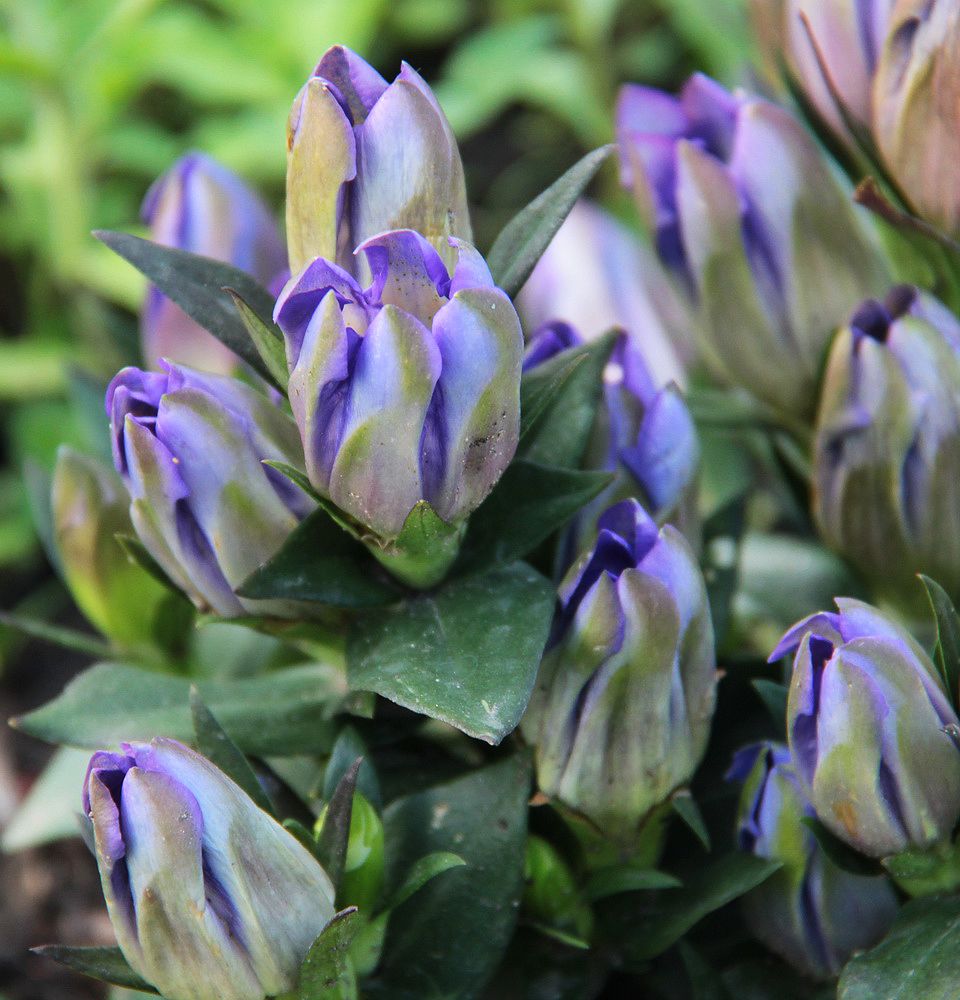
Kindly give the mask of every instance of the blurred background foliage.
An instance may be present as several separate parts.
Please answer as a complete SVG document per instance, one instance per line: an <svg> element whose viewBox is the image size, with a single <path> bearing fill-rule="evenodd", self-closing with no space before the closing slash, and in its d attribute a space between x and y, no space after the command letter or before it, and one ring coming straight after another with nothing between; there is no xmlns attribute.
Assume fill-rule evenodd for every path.
<svg viewBox="0 0 960 1000"><path fill-rule="evenodd" d="M118 367L137 358L136 314L144 290L138 273L89 236L94 227L139 231L139 204L152 180L189 148L207 151L256 185L280 213L285 165L285 123L291 100L323 51L336 41L351 46L391 77L404 58L431 81L462 144L478 244L484 248L506 220L584 152L612 138L612 109L618 84L628 80L675 88L695 67L732 84L742 79L751 54L743 0L503 0L42 0L0 0L0 571L0 606L54 615L68 600L46 570L29 512L29 492L45 490L56 447L64 439L88 451L102 451L106 438L100 398L103 384ZM627 213L611 166L601 180L600 194L613 209ZM7 634L0 645L0 658L10 654L15 639Z"/></svg>

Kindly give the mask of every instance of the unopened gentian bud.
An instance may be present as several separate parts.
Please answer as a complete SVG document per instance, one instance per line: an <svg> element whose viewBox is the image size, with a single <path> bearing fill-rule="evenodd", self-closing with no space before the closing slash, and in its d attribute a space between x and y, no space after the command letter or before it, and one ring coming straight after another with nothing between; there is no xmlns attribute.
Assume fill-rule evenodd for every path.
<svg viewBox="0 0 960 1000"><path fill-rule="evenodd" d="M960 814L960 753L944 729L957 724L956 715L927 654L909 633L871 606L852 599L837 598L838 613L824 612L813 615L789 629L771 656L772 661L789 654L795 655L787 709L787 734L795 772L820 821L836 835L864 854L883 858L911 848L928 848L948 838Z"/></svg>
<svg viewBox="0 0 960 1000"><path fill-rule="evenodd" d="M207 155L192 152L183 157L154 183L146 196L141 212L155 242L228 263L252 275L268 288L285 279L287 260L282 238L267 206L240 178ZM161 358L212 372L229 373L237 366L237 356L153 286L149 287L141 318L142 349L148 367L155 368Z"/></svg>
<svg viewBox="0 0 960 1000"><path fill-rule="evenodd" d="M120 477L110 468L63 445L58 452L52 485L51 499L55 542L65 581L79 608L93 625L121 646L136 646L153 642L157 615L170 596L166 588L127 556L117 536L134 534L129 513L130 499Z"/></svg>
<svg viewBox="0 0 960 1000"><path fill-rule="evenodd" d="M526 329L534 331L549 323L562 322L574 327L586 342L592 341L615 328L625 330L657 388L672 382L685 385L684 364L692 360L694 351L689 310L652 251L633 232L599 205L582 199L575 204L517 296L517 307Z"/></svg>
<svg viewBox="0 0 960 1000"><path fill-rule="evenodd" d="M659 529L636 500L628 500L611 507L600 519L596 545L573 566L559 587L560 606L553 636L542 663L522 730L534 747L538 783L543 792L593 822L611 840L625 846L633 843L647 815L690 779L706 747L715 700L716 672L711 618L702 576L691 550L681 534L669 525Z"/></svg>
<svg viewBox="0 0 960 1000"><path fill-rule="evenodd" d="M815 436L813 511L823 539L858 569L881 600L917 617L926 612L925 597L914 575L920 572L932 577L953 595L960 595L960 505L954 500L960 473L960 321L935 299L907 285L894 288L883 301L868 301L861 305L832 345L823 385Z"/></svg>
<svg viewBox="0 0 960 1000"><path fill-rule="evenodd" d="M315 257L323 257L351 271L360 263L351 254L357 246L383 231L410 228L422 233L449 265L455 261L447 238L472 239L461 159L454 135L430 88L410 66L403 62L400 74L390 85L366 62L347 48L336 46L327 51L294 102L288 125L287 234L291 269L295 274Z"/></svg>
<svg viewBox="0 0 960 1000"><path fill-rule="evenodd" d="M372 272L372 284L364 289L341 267L319 258L289 282L278 299L274 317L284 333L290 374L289 397L302 438L310 483L340 508L385 541L396 538L415 504L425 500L448 525L461 523L487 495L513 457L519 434L519 389L522 343L519 320L510 299L494 285L484 261L471 245L451 239L459 261L449 272L437 252L420 234L407 230L378 235L361 246Z"/></svg>
<svg viewBox="0 0 960 1000"><path fill-rule="evenodd" d="M130 493L130 517L142 543L167 574L201 608L226 617L256 612L257 602L243 602L233 591L253 572L273 556L303 516L314 506L311 501L281 474L261 463L267 459L302 467L302 456L295 424L270 398L228 376L210 375L163 362L161 373L126 367L110 382L105 406L111 421L114 461Z"/></svg>
<svg viewBox="0 0 960 1000"><path fill-rule="evenodd" d="M737 823L737 840L740 850L781 863L782 867L742 898L743 909L748 926L757 938L800 971L816 979L834 978L854 952L871 947L887 932L899 909L895 892L887 877L853 874L838 867L829 859L804 821L815 816L792 767L789 750L781 744L767 743L744 748L736 755L727 779L743 781Z"/></svg>
<svg viewBox="0 0 960 1000"><path fill-rule="evenodd" d="M659 389L646 366L634 338L622 333L617 339L603 375L603 404L596 419L585 466L616 473L617 479L584 509L578 520L581 532L594 533L599 515L614 502L638 495L658 523L668 520L682 528L692 527L700 449L695 426L681 393L673 383ZM577 331L566 323L549 323L537 330L528 342L523 365L525 372L583 342Z"/></svg>
<svg viewBox="0 0 960 1000"><path fill-rule="evenodd" d="M829 337L845 318L851 301L884 285L884 271L866 223L802 126L783 108L741 92L731 94L707 77L695 74L677 97L641 86L624 86L619 97L617 119L623 183L631 190L655 237L661 259L685 286L695 304L696 324L705 361L727 382L744 388L775 409L798 418L811 415L815 405L817 380Z"/></svg>
<svg viewBox="0 0 960 1000"><path fill-rule="evenodd" d="M533 920L546 926L573 933L581 939L589 939L593 928L593 915L578 886L576 878L570 866L553 845L541 837L530 835L525 846L524 877L525 886L522 905L526 914Z"/></svg>
<svg viewBox="0 0 960 1000"><path fill-rule="evenodd" d="M960 130L956 127L960 98L960 61L957 56L960 39L960 6L948 0L898 0L893 11L875 80L874 101L874 135L886 164L914 209L953 238L960 236Z"/></svg>
<svg viewBox="0 0 960 1000"><path fill-rule="evenodd" d="M92 820L102 887L117 940L129 965L168 1000L264 1000L296 988L301 964L311 944L334 915L334 888L321 866L303 846L208 760L173 740L158 738L147 744L124 744L118 753L100 751L91 758L83 793L83 810Z"/></svg>

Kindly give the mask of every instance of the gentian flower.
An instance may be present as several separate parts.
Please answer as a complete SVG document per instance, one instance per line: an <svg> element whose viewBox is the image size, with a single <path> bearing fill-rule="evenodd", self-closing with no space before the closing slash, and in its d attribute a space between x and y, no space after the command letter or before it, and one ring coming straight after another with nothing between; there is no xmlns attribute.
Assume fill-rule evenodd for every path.
<svg viewBox="0 0 960 1000"><path fill-rule="evenodd" d="M563 322L576 329L585 341L592 341L615 328L623 328L658 389L672 382L684 387L686 378L684 364L693 360L693 349L690 311L650 249L635 234L598 204L582 199L575 204L517 296L516 305L527 330L537 330L548 323Z"/></svg>
<svg viewBox="0 0 960 1000"><path fill-rule="evenodd" d="M828 858L803 820L815 815L802 790L791 763L789 750L780 743L765 743L744 748L736 755L727 779L743 782L737 821L737 840L740 850L783 864L781 868L741 899L745 918L754 936L804 974L816 979L834 978L854 952L871 947L886 933L898 912L897 896L886 877L857 875L841 869Z"/></svg>
<svg viewBox="0 0 960 1000"><path fill-rule="evenodd" d="M293 103L288 126L287 234L291 271L297 273L318 256L351 270L364 262L353 257L353 249L381 232L406 228L417 230L430 242L449 266L456 258L447 241L450 236L471 240L471 233L461 157L448 122L427 83L406 63L390 85L366 62L350 50L338 45L328 50Z"/></svg>
<svg viewBox="0 0 960 1000"><path fill-rule="evenodd" d="M459 261L450 273L438 254L422 235L408 230L379 235L361 246L373 277L367 289L336 264L319 258L289 282L277 301L274 318L284 332L290 374L289 397L302 438L310 482L322 494L384 541L396 539L415 504L425 499L444 522L458 525L487 495L515 454L519 429L519 387L522 341L519 319L508 297L495 287L483 259L468 243L450 239Z"/></svg>
<svg viewBox="0 0 960 1000"><path fill-rule="evenodd" d="M883 858L911 848L928 848L949 836L960 814L960 753L943 729L959 721L926 653L908 633L871 606L852 599L837 598L838 613L820 612L791 627L771 656L772 661L790 653L795 656L787 710L787 734L795 772L819 819L836 835L864 854Z"/></svg>
<svg viewBox="0 0 960 1000"><path fill-rule="evenodd" d="M83 810L92 820L103 891L118 943L129 965L169 1000L262 1000L295 989L307 950L334 914L334 889L327 875L309 851L208 760L172 739L155 739L150 743L124 744L120 752L99 751L91 759L83 791Z"/></svg>
<svg viewBox="0 0 960 1000"><path fill-rule="evenodd" d="M745 388L774 409L806 418L814 408L818 376L828 339L845 318L850 302L883 282L883 270L873 242L849 196L827 166L812 139L789 113L770 102L741 93L731 94L707 77L695 74L677 97L644 87L628 85L620 92L617 113L622 182L630 189L655 236L660 259L678 277L696 304L696 324L705 361L727 382Z"/></svg>
<svg viewBox="0 0 960 1000"><path fill-rule="evenodd" d="M286 278L286 253L281 235L266 205L240 178L208 156L197 152L185 155L152 185L143 203L142 214L154 242L229 263L257 278L267 288ZM149 287L141 318L141 334L144 357L149 368L155 368L161 358L216 373L229 373L237 366L237 356L153 286Z"/></svg>
<svg viewBox="0 0 960 1000"><path fill-rule="evenodd" d="M546 794L588 818L610 838L631 844L648 814L691 778L705 750L714 708L716 676L712 623L703 580L694 556L681 534L669 525L659 529L636 500L624 500L601 516L595 546L572 567L559 587L560 608L522 729L533 746L539 787Z"/></svg>
<svg viewBox="0 0 960 1000"><path fill-rule="evenodd" d="M239 381L161 362L161 373L125 367L107 389L106 408L111 421L114 461L130 492L130 515L140 541L174 582L201 608L225 617L270 610L263 603L243 602L233 590L274 554L314 503L279 473L261 463L267 459L303 467L295 423L271 400Z"/></svg>
<svg viewBox="0 0 960 1000"><path fill-rule="evenodd" d="M920 571L934 578L953 595L960 595L960 505L956 488L960 477L960 321L935 299L907 285L894 288L882 302L870 300L860 306L832 346L823 385L815 437L813 511L824 540L859 570L880 598L916 615L925 612L925 597L914 575Z"/></svg>
<svg viewBox="0 0 960 1000"><path fill-rule="evenodd" d="M960 65L956 56L960 42L960 7L944 0L902 0L894 7L876 76L874 95L874 136L886 164L915 210L954 238L960 237L960 131L957 127L957 109L960 98Z"/></svg>

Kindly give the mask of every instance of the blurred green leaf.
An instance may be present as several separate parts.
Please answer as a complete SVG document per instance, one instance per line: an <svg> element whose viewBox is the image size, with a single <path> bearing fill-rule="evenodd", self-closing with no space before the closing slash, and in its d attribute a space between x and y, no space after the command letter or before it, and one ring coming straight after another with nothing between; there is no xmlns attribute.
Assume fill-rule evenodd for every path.
<svg viewBox="0 0 960 1000"><path fill-rule="evenodd" d="M132 970L118 947L72 947L61 945L47 945L31 949L35 954L52 960L90 977L112 984L134 989L144 993L158 995L156 991Z"/></svg>

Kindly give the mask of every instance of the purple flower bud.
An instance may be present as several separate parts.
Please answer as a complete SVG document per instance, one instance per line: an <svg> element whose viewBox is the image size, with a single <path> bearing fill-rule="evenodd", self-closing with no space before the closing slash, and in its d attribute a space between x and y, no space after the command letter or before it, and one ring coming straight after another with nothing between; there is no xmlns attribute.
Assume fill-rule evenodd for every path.
<svg viewBox="0 0 960 1000"><path fill-rule="evenodd" d="M579 200L540 259L517 298L517 307L527 329L537 329L550 322L565 322L577 329L588 342L617 327L626 330L657 386L685 383L684 364L693 360L690 312L668 279L657 259L635 234L597 204Z"/></svg>
<svg viewBox="0 0 960 1000"><path fill-rule="evenodd" d="M866 855L884 857L912 848L926 848L948 837L960 815L960 755L943 727L957 724L957 717L926 653L908 633L871 606L852 599L837 598L838 613L820 612L791 627L772 654L771 661L787 654L795 654L787 711L787 733L795 772L819 819L835 834Z"/></svg>
<svg viewBox="0 0 960 1000"><path fill-rule="evenodd" d="M129 490L131 518L140 540L173 581L185 591L198 607L227 617L255 611L258 603L241 601L232 591L270 558L313 505L294 485L261 462L268 459L303 467L295 423L272 401L238 380L161 362L162 373L125 367L113 380L107 390L106 407L111 420L114 461Z"/></svg>
<svg viewBox="0 0 960 1000"><path fill-rule="evenodd" d="M740 849L762 858L781 862L783 867L742 899L745 917L750 929L759 940L803 973L819 980L835 977L854 952L872 946L887 932L897 913L897 897L887 878L854 875L832 864L802 820L816 815L802 791L792 766L788 749L781 744L763 743L738 751L727 779L743 781L737 824L737 839Z"/></svg>
<svg viewBox="0 0 960 1000"><path fill-rule="evenodd" d="M390 85L358 55L339 45L327 51L294 102L288 126L287 228L291 270L296 273L318 256L352 270L358 262L351 256L355 247L384 231L408 228L421 232L449 264L453 262L447 237L471 238L463 171L458 148L446 118L428 85L404 62L399 75Z"/></svg>
<svg viewBox="0 0 960 1000"><path fill-rule="evenodd" d="M951 593L960 596L960 507L955 499L960 470L960 321L936 300L906 285L893 289L884 301L868 301L860 306L832 346L824 379L814 447L814 514L824 540L861 572L880 598L916 615L925 613L925 598L914 576L920 571L934 578Z"/></svg>
<svg viewBox="0 0 960 1000"><path fill-rule="evenodd" d="M679 390L672 384L657 389L634 338L624 334L618 337L603 375L603 408L597 420L586 462L587 467L618 473L618 479L588 506L580 520L584 528L592 534L599 514L616 501L640 494L656 520L687 520L687 509L695 501L696 479L699 462L699 447L695 425ZM523 370L530 370L568 348L581 345L583 340L571 326L563 323L548 323L532 335L524 356Z"/></svg>
<svg viewBox="0 0 960 1000"><path fill-rule="evenodd" d="M316 489L383 539L395 539L413 507L423 499L449 524L461 522L487 495L513 457L519 433L519 390L522 338L518 317L508 297L495 287L483 259L470 244L450 239L459 260L450 273L433 247L419 233L406 230L376 236L362 245L373 279L366 289L338 265L318 258L286 285L277 302L274 318L284 332L290 373L289 397L303 441L308 477Z"/></svg>
<svg viewBox="0 0 960 1000"><path fill-rule="evenodd" d="M155 242L232 264L270 287L285 277L287 261L282 239L270 212L257 195L234 174L205 154L191 153L183 157L151 186L141 211ZM148 367L155 368L161 358L209 371L229 374L237 365L236 356L152 285L148 291L141 318L143 352Z"/></svg>
<svg viewBox="0 0 960 1000"><path fill-rule="evenodd" d="M539 786L547 794L587 817L610 837L629 845L649 812L690 779L706 747L714 705L716 678L712 625L703 580L694 557L682 536L669 525L659 529L634 499L611 507L600 519L596 545L573 566L559 587L560 611L522 728L534 747Z"/></svg>
<svg viewBox="0 0 960 1000"><path fill-rule="evenodd" d="M103 892L121 950L131 967L169 1000L264 1000L296 988L301 964L312 942L334 915L334 889L326 873L307 850L208 760L172 739L157 739L148 744L124 744L120 753L101 751L92 756L83 790L83 809L92 820Z"/></svg>
<svg viewBox="0 0 960 1000"><path fill-rule="evenodd" d="M707 77L695 74L677 97L636 85L621 89L617 117L623 183L631 189L656 238L660 259L679 277L696 305L696 326L705 360L725 381L741 386L778 410L806 417L814 407L818 375L828 339L859 295L882 285L885 276L874 242L854 205L801 125L779 106L743 93L731 94Z"/></svg>

